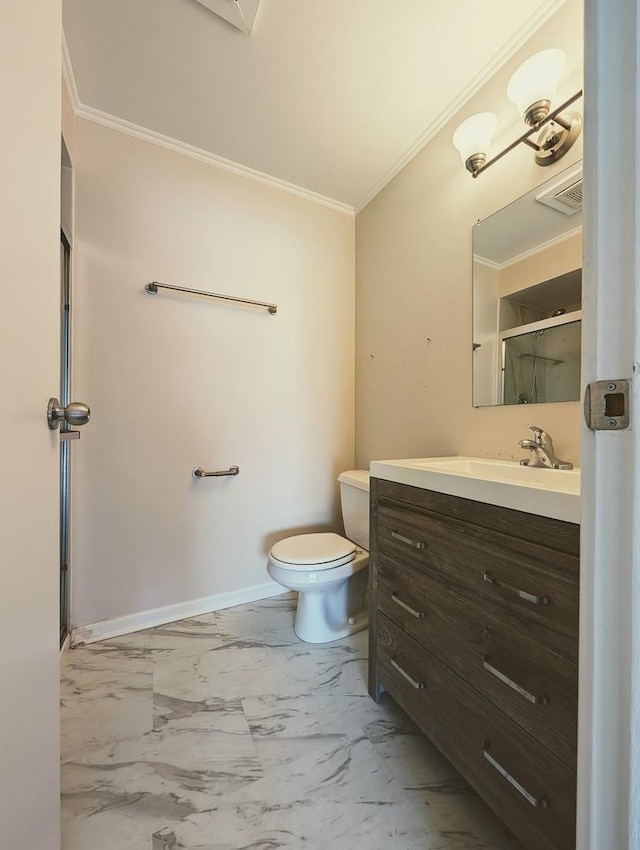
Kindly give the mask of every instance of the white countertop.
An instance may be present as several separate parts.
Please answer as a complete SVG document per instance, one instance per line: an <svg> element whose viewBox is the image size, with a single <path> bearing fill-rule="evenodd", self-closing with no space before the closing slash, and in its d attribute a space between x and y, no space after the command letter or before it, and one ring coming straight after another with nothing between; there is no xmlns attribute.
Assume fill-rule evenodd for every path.
<svg viewBox="0 0 640 850"><path fill-rule="evenodd" d="M370 465L370 473L372 477L421 488L573 523L579 524L581 516L581 482L580 469L562 470L523 466L517 462L468 457L437 457L373 461Z"/></svg>

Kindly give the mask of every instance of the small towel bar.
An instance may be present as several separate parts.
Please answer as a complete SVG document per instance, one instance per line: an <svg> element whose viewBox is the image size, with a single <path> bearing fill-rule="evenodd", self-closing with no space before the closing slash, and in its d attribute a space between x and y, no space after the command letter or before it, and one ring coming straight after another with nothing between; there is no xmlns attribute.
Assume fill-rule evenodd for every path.
<svg viewBox="0 0 640 850"><path fill-rule="evenodd" d="M238 466L234 465L227 470L206 472L203 468L198 467L193 469L192 474L194 478L198 478L232 476L238 475L240 471Z"/></svg>

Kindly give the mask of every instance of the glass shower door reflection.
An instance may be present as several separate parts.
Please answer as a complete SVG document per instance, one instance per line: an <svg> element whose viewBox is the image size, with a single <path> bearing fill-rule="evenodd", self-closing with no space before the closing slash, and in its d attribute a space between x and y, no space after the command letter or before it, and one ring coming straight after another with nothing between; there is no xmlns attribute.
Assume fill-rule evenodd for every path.
<svg viewBox="0 0 640 850"><path fill-rule="evenodd" d="M521 404L578 400L580 396L581 339L581 321L575 321L508 337L503 342L502 382L504 404Z"/></svg>

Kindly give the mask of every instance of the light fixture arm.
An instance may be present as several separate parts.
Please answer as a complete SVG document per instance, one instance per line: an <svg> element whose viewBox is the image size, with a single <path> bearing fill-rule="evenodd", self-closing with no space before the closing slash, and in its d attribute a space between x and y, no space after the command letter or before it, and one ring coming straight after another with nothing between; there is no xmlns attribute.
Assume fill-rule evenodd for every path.
<svg viewBox="0 0 640 850"><path fill-rule="evenodd" d="M471 173L474 179L520 144L524 143L540 154L544 147L529 138L535 133L538 133L544 126L554 121L566 131L570 131L573 125L561 117L561 113L565 112L569 106L582 97L583 92L580 90L556 109L548 114L540 123L529 129L521 136L495 156L488 160L481 166Z"/></svg>
<svg viewBox="0 0 640 850"><path fill-rule="evenodd" d="M521 141L528 146L537 152L540 152L541 146L537 142L533 141L529 138L523 138ZM518 144L520 140L513 144L514 146ZM511 149L513 148L509 148L509 150Z"/></svg>

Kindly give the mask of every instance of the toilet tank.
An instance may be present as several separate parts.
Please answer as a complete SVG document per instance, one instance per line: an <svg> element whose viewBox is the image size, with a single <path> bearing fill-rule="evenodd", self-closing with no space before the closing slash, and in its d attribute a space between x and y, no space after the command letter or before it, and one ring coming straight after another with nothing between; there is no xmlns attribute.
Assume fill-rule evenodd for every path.
<svg viewBox="0 0 640 850"><path fill-rule="evenodd" d="M346 537L361 547L368 551L369 547L369 472L365 470L352 470L341 473L339 477L342 513Z"/></svg>

